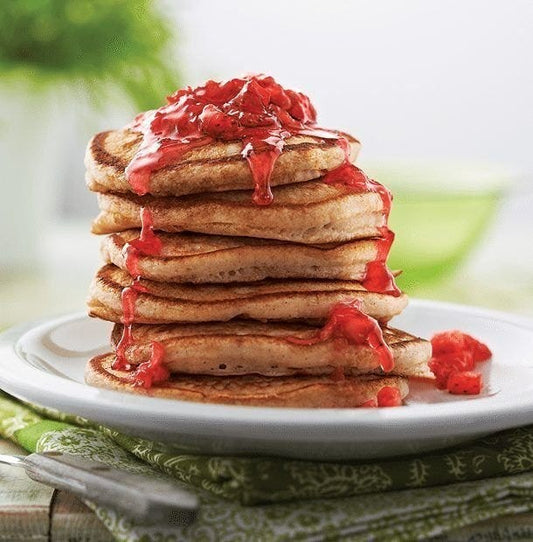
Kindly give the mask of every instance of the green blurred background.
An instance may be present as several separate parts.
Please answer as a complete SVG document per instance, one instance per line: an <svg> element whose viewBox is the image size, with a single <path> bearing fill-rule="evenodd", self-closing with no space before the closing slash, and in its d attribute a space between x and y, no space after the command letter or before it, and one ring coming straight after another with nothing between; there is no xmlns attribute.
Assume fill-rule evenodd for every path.
<svg viewBox="0 0 533 542"><path fill-rule="evenodd" d="M186 0L179 1L115 0L8 0L0 4L0 181L3 195L0 205L0 326L71 310L83 310L88 283L99 262L98 241L89 234L89 222L96 212L95 197L85 189L83 159L85 144L94 132L127 124L138 111L160 105L169 92L185 84L197 85L208 78L227 78L247 72L270 72L284 85L300 88L311 96L323 125L348 131L363 141L360 165L394 191L394 202L390 223L397 236L390 258L391 268L404 270L398 282L410 295L484 305L533 315L533 216L531 135L533 79L531 69L533 3L517 0L512 5L478 0L429 3L422 0L352 0L269 2Z"/></svg>
<svg viewBox="0 0 533 542"><path fill-rule="evenodd" d="M38 93L60 85L77 86L79 90L89 92L92 103L102 105L110 92L122 90L138 110L156 107L165 95L173 91L180 82L179 71L166 54L178 33L158 7L148 0L24 0L12 1L2 2L0 22L0 67L3 79L24 80L29 92Z"/></svg>

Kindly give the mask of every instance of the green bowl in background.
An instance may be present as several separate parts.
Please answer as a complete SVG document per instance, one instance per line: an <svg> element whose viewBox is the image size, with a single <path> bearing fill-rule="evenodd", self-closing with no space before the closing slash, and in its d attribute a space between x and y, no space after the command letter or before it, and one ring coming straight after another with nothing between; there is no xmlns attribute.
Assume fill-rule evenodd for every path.
<svg viewBox="0 0 533 542"><path fill-rule="evenodd" d="M389 188L394 196L388 227L397 234L389 257L389 268L404 271L397 279L398 286L410 294L430 284L437 283L447 277L461 264L483 236L512 180L513 175L500 167L470 164L455 164L387 162L366 164L362 167L368 174Z"/></svg>

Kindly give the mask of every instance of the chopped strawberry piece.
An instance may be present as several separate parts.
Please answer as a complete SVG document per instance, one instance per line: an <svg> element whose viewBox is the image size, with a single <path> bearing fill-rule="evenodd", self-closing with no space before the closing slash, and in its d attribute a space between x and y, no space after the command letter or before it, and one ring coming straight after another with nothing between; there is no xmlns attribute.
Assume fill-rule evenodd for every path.
<svg viewBox="0 0 533 542"><path fill-rule="evenodd" d="M457 330L438 333L433 336L431 340L433 351L433 356L436 357L442 354L448 354L458 352L468 351L472 352L474 358L474 362L483 361L490 358L492 354L486 345L469 335Z"/></svg>
<svg viewBox="0 0 533 542"><path fill-rule="evenodd" d="M488 360L492 357L492 353L488 347L483 343L468 335L465 335L465 341L468 346L472 352L473 356L474 362L480 362Z"/></svg>
<svg viewBox="0 0 533 542"><path fill-rule="evenodd" d="M470 372L455 372L449 375L447 386L448 391L453 394L476 395L480 393L481 389L481 374Z"/></svg>
<svg viewBox="0 0 533 542"><path fill-rule="evenodd" d="M439 356L437 355L452 353L457 351L461 351L464 347L464 334L459 331L448 331L444 332L438 333L432 337L431 341L433 352L433 356Z"/></svg>
<svg viewBox="0 0 533 542"><path fill-rule="evenodd" d="M390 386L384 386L378 391L377 396L377 403L379 407L392 407L401 406L402 402L401 394L398 388Z"/></svg>
<svg viewBox="0 0 533 542"><path fill-rule="evenodd" d="M454 372L460 372L469 371L474 368L474 361L472 353L469 351L462 351L443 354L432 357L428 365L431 371L435 374L437 387L440 389L446 389L449 375Z"/></svg>
<svg viewBox="0 0 533 542"><path fill-rule="evenodd" d="M490 358L492 354L488 347L473 337L458 330L454 330L435 334L431 340L433 356L428 365L436 378L436 386L440 389L447 389L450 393L459 394L479 394L481 389L481 375L471 372L477 362L484 361Z"/></svg>
<svg viewBox="0 0 533 542"><path fill-rule="evenodd" d="M241 128L237 119L220 110L219 108L212 104L208 104L204 108L202 112L199 116L199 121L202 128L205 133L213 137L220 137L223 135L229 136L231 134L236 138L239 136Z"/></svg>

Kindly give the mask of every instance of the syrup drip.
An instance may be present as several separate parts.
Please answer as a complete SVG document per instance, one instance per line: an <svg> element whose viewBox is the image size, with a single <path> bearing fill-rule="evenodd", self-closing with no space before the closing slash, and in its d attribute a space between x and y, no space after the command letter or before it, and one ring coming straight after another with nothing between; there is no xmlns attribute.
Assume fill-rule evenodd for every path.
<svg viewBox="0 0 533 542"><path fill-rule="evenodd" d="M250 168L254 183L253 202L258 205L269 205L273 200L270 185L270 180L275 163L282 151L288 138L297 135L315 136L324 139L340 139L337 132L319 128L316 124L316 112L307 95L281 87L273 78L262 75L253 75L222 82L208 81L204 86L179 90L167 98L167 104L159 109L140 114L128 128L142 133L143 138L139 148L125 172L131 187L139 196L150 192L150 178L153 172L177 160L193 149L205 146L217 140L228 141L241 141L243 145L242 154Z"/></svg>
<svg viewBox="0 0 533 542"><path fill-rule="evenodd" d="M151 355L149 361L139 364L132 376L131 380L136 385L148 389L154 384L166 381L170 378L170 373L163 363L164 353L164 346L160 343L156 341L151 341Z"/></svg>
<svg viewBox="0 0 533 542"><path fill-rule="evenodd" d="M125 354L127 350L133 343L133 339L132 326L134 321L135 305L139 293L144 288L136 278L131 286L125 287L122 291L121 295L122 311L122 317L123 329L122 336L117 346L115 359L112 365L113 370L130 371L132 366L127 362Z"/></svg>
<svg viewBox="0 0 533 542"><path fill-rule="evenodd" d="M158 169L174 161L178 160L186 153L198 147L202 147L213 141L211 138L201 138L184 144L180 146L173 144L171 139L167 138L157 141L156 135L149 132L145 135L141 148L127 167L125 171L127 179L135 193L139 195L146 195L149 191L151 174L153 170Z"/></svg>
<svg viewBox="0 0 533 542"><path fill-rule="evenodd" d="M384 386L377 392L376 397L370 399L361 404L360 407L374 408L381 407L394 407L401 406L402 402L401 394L398 388L393 387L389 386Z"/></svg>
<svg viewBox="0 0 533 542"><path fill-rule="evenodd" d="M392 244L394 239L394 233L384 226L381 230L381 236L378 242L376 259L366 264L365 276L361 283L367 291L382 293L396 297L400 296L401 292L395 282L394 277L386 265L386 261Z"/></svg>
<svg viewBox="0 0 533 542"><path fill-rule="evenodd" d="M341 137L338 142L345 155L345 160L342 165L326 174L322 179L326 184L340 184L348 187L357 193L370 192L377 192L381 198L383 206L383 214L387 223L390 212L392 200L392 195L386 187L368 177L364 172L349 161L349 145L346 139ZM366 264L365 277L362 281L362 285L369 291L391 295L397 297L401 295L401 291L397 287L393 276L386 266L386 260L395 236L385 225L380 231L381 237L378 243L378 250L375 260Z"/></svg>
<svg viewBox="0 0 533 542"><path fill-rule="evenodd" d="M341 338L353 345L367 345L375 351L379 358L382 369L387 372L393 370L394 364L392 352L384 340L382 331L377 321L360 310L360 303L356 301L338 303L334 305L325 324L322 329L318 330L314 337L306 339L295 337L288 337L286 341L301 345L312 345L326 341L332 338ZM339 379L339 371L333 373L335 379Z"/></svg>
<svg viewBox="0 0 533 542"><path fill-rule="evenodd" d="M327 184L340 184L348 187L357 193L370 192L374 192L378 193L382 200L383 204L383 214L387 220L390 212L392 197L388 189L381 184L369 178L361 169L354 165L346 158L344 163L337 168L328 172L321 180ZM346 154L346 152L344 144L339 144ZM341 142L343 138L338 140Z"/></svg>
<svg viewBox="0 0 533 542"><path fill-rule="evenodd" d="M116 357L112 366L114 370L131 371L133 367L126 361L126 350L134 344L132 326L134 322L136 301L139 293L147 293L147 288L141 282L141 277L139 269L139 258L143 255L160 255L162 248L162 243L153 230L153 218L149 209L144 207L141 210L141 231L139 237L125 244L123 249L126 259L126 267L133 280L131 285L124 288L121 294L123 333L116 350ZM163 381L168 379L169 373L162 363L165 347L154 340L151 344L151 355L149 361L140 364L135 371L132 378L133 383L148 388L154 383Z"/></svg>
<svg viewBox="0 0 533 542"><path fill-rule="evenodd" d="M254 177L255 189L252 198L253 203L260 206L269 205L273 200L273 196L270 185L270 180L274 165L281 152L277 147L261 152L256 152L251 145L246 145L242 153L246 158L251 170L254 172Z"/></svg>
<svg viewBox="0 0 533 542"><path fill-rule="evenodd" d="M141 210L141 232L139 238L133 240L125 244L124 250L126 257L126 267L130 275L136 279L140 277L140 273L138 267L139 257L143 255L157 256L161 253L162 247L162 242L155 234L153 230L153 218L151 212L148 208L143 207Z"/></svg>
<svg viewBox="0 0 533 542"><path fill-rule="evenodd" d="M358 192L373 191L380 195L386 220L390 212L391 196L386 188L366 176L362 171L351 164L349 142L336 132L319 128L316 124L316 112L307 96L281 87L273 78L264 76L249 76L220 83L209 81L202 87L179 90L167 98L167 104L159 109L139 115L129 128L141 132L143 137L139 149L126 169L126 175L133 190L140 195L150 192L150 179L153 172L179 159L193 149L205 146L217 140L243 142L242 155L249 165L254 183L253 202L258 205L269 205L273 199L270 184L273 168L289 137L297 135L305 135L328 139L336 139L345 156L344 163L323 178L326 183L341 183ZM392 354L384 341L378 322L360 311L357 302L339 304L334 307L326 324L313 339L287 339L298 344L312 344L339 336L355 344L367 344L378 353L383 371L391 370L393 366ZM140 254L159 254L160 248L155 240L150 213L145 215L143 209L141 217L143 224L140 238L126 246L126 267L134 279L132 286L124 289L122 297L124 333L117 349L117 365L129 366L125 360L124 353L133 340L131 329L136 298L142 287L139 281L138 259ZM376 260L368 264L363 284L368 290L400 295L392 276L384 265L394 235L384 227ZM162 378L168 378L161 363L163 345L154 344L151 359L136 370L138 385L148 386ZM334 373L334 378L342 378L344 373L340 370Z"/></svg>

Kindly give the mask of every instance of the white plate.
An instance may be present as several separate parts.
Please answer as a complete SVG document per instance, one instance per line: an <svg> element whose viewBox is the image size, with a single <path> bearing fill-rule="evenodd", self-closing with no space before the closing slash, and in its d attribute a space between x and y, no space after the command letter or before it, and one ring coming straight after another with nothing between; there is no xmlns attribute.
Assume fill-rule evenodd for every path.
<svg viewBox="0 0 533 542"><path fill-rule="evenodd" d="M379 409L288 409L211 405L146 397L88 387L83 380L84 367L89 357L108 349L110 324L77 314L13 329L0 336L0 386L11 394L36 403L88 418L132 434L173 444L205 453L256 453L329 460L391 456L447 446L498 430L533 423L533 322L522 318L474 308L434 302L414 300L403 314L394 320L395 326L427 338L440 330L459 329L472 334L487 343L494 353L493 361L484 365L486 387L481 396L469 397L453 396L425 384L414 384L406 407Z"/></svg>

